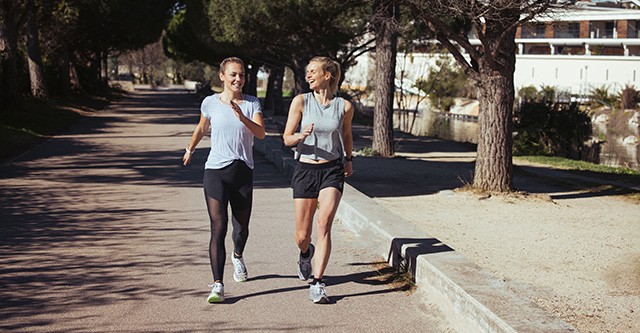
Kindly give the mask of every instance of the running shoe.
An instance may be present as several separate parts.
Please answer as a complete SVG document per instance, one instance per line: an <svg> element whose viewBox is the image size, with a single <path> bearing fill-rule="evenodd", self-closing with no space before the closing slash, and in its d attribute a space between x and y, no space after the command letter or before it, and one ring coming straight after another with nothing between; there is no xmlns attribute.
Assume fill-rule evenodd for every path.
<svg viewBox="0 0 640 333"><path fill-rule="evenodd" d="M243 258L236 258L233 254L231 258L234 268L234 273L233 275L234 281L239 282L245 282L247 279L248 275L246 267Z"/></svg>
<svg viewBox="0 0 640 333"><path fill-rule="evenodd" d="M222 283L214 283L213 285L209 285L213 288L207 299L207 302L212 303L219 303L224 301L225 300L224 295L224 287Z"/></svg>
<svg viewBox="0 0 640 333"><path fill-rule="evenodd" d="M317 283L310 285L309 299L313 301L313 303L318 304L325 304L329 303L329 299L327 295L326 294L325 288L325 284L320 282L315 282Z"/></svg>
<svg viewBox="0 0 640 333"><path fill-rule="evenodd" d="M310 254L307 258L303 258L301 254L300 253L298 264L298 275L301 280L306 280L311 276L312 272L312 266L311 262L314 254L315 248L313 244L309 244L309 250Z"/></svg>

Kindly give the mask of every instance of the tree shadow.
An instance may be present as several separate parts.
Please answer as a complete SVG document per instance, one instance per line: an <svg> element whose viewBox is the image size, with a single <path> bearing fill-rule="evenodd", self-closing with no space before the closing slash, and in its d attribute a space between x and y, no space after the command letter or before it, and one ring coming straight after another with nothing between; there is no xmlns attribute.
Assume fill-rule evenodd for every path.
<svg viewBox="0 0 640 333"><path fill-rule="evenodd" d="M357 156L353 163L354 174L346 180L352 186L369 197L397 197L435 194L443 190L455 189L473 183L476 145L442 140L430 137L418 136L400 132L394 132L397 158L386 158L371 156ZM576 198L606 196L638 193L637 189L640 185L640 177L631 175L622 175L604 174L595 172L562 170L541 166L514 166L514 186L516 190L531 193L550 195L553 200ZM354 151L372 146L371 128L360 125L354 125ZM570 195L565 192L575 192Z"/></svg>
<svg viewBox="0 0 640 333"><path fill-rule="evenodd" d="M0 166L0 310L10 321L0 322L0 330L28 331L32 329L60 323L63 318L91 326L92 320L84 320L87 309L130 301L145 301L151 299L172 299L201 296L201 291L184 286L155 285L149 277L161 276L168 271L187 271L199 266L208 266L208 252L192 235L209 233L207 223L193 224L193 214L175 207L175 199L183 188L202 188L203 166L207 156L204 149L195 155L190 167L182 166L183 147L178 152L161 146L136 151L118 148L118 144L141 138L155 138L154 134L136 133L135 128L139 123L128 121L131 113L146 112L145 122L180 124L176 115L195 113L189 122L196 124L198 108L185 110L185 105L191 105L193 97L154 93L148 96L136 94L124 103L133 108L112 113L108 110L96 117L87 118L67 133L49 140L12 163ZM262 170L255 178L255 188L283 188L289 186L277 170L256 153L256 167ZM86 326L72 329L76 331L88 331L96 328ZM168 135L189 137L190 133L175 133ZM205 249L194 255L193 248ZM102 139L110 141L106 146Z"/></svg>

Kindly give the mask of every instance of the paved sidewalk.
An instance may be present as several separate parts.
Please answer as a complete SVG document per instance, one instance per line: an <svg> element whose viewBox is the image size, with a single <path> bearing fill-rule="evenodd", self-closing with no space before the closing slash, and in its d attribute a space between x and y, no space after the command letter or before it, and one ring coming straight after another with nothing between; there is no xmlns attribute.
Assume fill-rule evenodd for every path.
<svg viewBox="0 0 640 333"><path fill-rule="evenodd" d="M454 328L460 332L571 332L575 330L571 325L540 308L530 299L514 294L512 286L466 258L439 240L373 201L373 197L405 197L449 191L471 181L475 156L474 149L468 145L396 133L398 158L356 157L354 164L354 174L348 181L343 199L336 218L363 239L367 239L371 250L388 259L394 266L409 270L413 273L418 289L426 302L436 301ZM282 144L280 137L284 122L282 117L269 118L269 137L255 146L261 151L285 173L290 173L294 164L291 151ZM533 193L545 190L544 184L536 181L536 177L545 176L549 172L532 167L526 167L526 171L533 176L518 177L517 187L522 188L526 181L526 189ZM354 151L371 145L371 129L354 123Z"/></svg>
<svg viewBox="0 0 640 333"><path fill-rule="evenodd" d="M95 117L85 120L69 133L50 140L0 169L0 330L20 332L157 332L266 331L371 332L454 332L436 303L382 281L380 272L371 263L381 260L383 256L371 250L371 240L357 237L340 222L334 228L334 249L327 275L327 290L334 303L325 306L313 305L307 298L307 284L297 279L295 267L297 252L293 242L293 214L288 179L258 154L255 178L255 201L250 238L245 255L250 277L248 283L238 284L231 279L231 264L228 260L225 274L227 303L210 305L204 302L209 291L210 275L207 250L209 230L200 181L208 142L202 142L190 167L181 167L182 152L198 119L198 102L194 96L176 92L136 92Z"/></svg>

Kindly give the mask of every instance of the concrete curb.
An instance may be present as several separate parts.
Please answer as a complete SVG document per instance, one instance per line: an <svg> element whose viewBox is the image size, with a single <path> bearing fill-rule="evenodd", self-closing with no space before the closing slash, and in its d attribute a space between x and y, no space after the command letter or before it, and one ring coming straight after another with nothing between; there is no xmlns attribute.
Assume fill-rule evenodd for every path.
<svg viewBox="0 0 640 333"><path fill-rule="evenodd" d="M538 307L533 301L517 295L512 290L512 286L494 276L438 240L425 234L414 227L407 221L377 204L373 200L346 183L345 193L335 218L362 238L366 239L371 249L388 260L392 266L410 270L413 275L420 294L432 302L435 300L454 328L460 332L577 332L571 325ZM254 148L261 153L286 175L291 175L295 162L291 150L283 145L280 134L271 132L262 140L255 140Z"/></svg>

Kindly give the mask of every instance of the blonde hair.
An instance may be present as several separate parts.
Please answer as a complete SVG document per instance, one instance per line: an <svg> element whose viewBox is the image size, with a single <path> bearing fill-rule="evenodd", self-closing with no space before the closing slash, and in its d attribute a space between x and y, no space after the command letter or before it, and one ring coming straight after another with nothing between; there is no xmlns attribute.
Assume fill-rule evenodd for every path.
<svg viewBox="0 0 640 333"><path fill-rule="evenodd" d="M329 90L335 95L339 89L338 84L340 80L341 76L341 71L340 64L334 60L328 57L320 56L316 56L311 59L308 63L315 62L320 63L323 70L331 74L329 82Z"/></svg>
<svg viewBox="0 0 640 333"><path fill-rule="evenodd" d="M227 64L231 63L235 63L240 64L243 68L244 70L244 63L240 58L236 57L228 57L221 62L219 66L219 72L220 74L224 74Z"/></svg>

